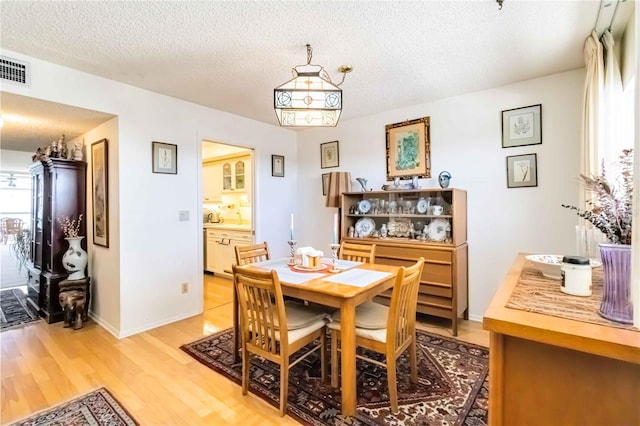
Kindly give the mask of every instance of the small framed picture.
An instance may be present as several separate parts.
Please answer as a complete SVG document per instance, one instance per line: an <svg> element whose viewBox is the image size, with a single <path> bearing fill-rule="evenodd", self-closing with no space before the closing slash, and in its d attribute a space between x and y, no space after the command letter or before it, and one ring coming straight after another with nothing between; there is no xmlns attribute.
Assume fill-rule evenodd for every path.
<svg viewBox="0 0 640 426"><path fill-rule="evenodd" d="M271 156L272 162L272 176L277 177L284 177L284 174L285 160L284 156L278 155L273 155Z"/></svg>
<svg viewBox="0 0 640 426"><path fill-rule="evenodd" d="M321 143L321 168L330 168L339 166L339 141L331 141L333 142Z"/></svg>
<svg viewBox="0 0 640 426"><path fill-rule="evenodd" d="M507 157L507 188L530 187L537 187L537 154L532 153L530 154L526 154Z"/></svg>
<svg viewBox="0 0 640 426"><path fill-rule="evenodd" d="M105 138L91 144L91 161L93 224L93 244L109 248L109 203L108 197L109 193L108 188L108 140Z"/></svg>
<svg viewBox="0 0 640 426"><path fill-rule="evenodd" d="M322 175L322 195L325 196L327 195L329 184L330 173L325 173L323 174Z"/></svg>
<svg viewBox="0 0 640 426"><path fill-rule="evenodd" d="M177 174L177 145L167 143L152 141L152 173L173 174Z"/></svg>
<svg viewBox="0 0 640 426"><path fill-rule="evenodd" d="M538 144L542 144L541 121L541 104L502 111L502 148L506 148Z"/></svg>

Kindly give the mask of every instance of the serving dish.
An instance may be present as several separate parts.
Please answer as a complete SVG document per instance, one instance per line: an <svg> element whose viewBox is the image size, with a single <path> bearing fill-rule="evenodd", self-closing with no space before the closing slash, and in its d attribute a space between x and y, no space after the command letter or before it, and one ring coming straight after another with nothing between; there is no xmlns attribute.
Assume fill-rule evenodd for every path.
<svg viewBox="0 0 640 426"><path fill-rule="evenodd" d="M307 267L302 265L296 264L297 265L292 265L292 269L305 272L313 272L322 271L328 269L330 265L324 264L321 265L317 267Z"/></svg>
<svg viewBox="0 0 640 426"><path fill-rule="evenodd" d="M425 214L427 211L429 207L429 203L426 199L422 198L419 200L418 201L416 207L417 212L421 214Z"/></svg>
<svg viewBox="0 0 640 426"><path fill-rule="evenodd" d="M450 226L448 221L445 219L433 219L429 224L427 228L427 234L430 240L437 242L440 242L445 240L447 236L447 230Z"/></svg>
<svg viewBox="0 0 640 426"><path fill-rule="evenodd" d="M359 209L360 213L365 214L369 212L371 208L371 204L369 200L363 199L358 202L358 211Z"/></svg>
<svg viewBox="0 0 640 426"><path fill-rule="evenodd" d="M558 280L562 280L561 268L563 255L547 254L535 254L533 255L527 255L526 259L530 261L538 270L543 276ZM594 259L590 259L591 268L597 267L603 264L599 261Z"/></svg>
<svg viewBox="0 0 640 426"><path fill-rule="evenodd" d="M370 218L361 218L355 223L355 228L358 237L363 238L369 237L374 232L376 228L374 220Z"/></svg>

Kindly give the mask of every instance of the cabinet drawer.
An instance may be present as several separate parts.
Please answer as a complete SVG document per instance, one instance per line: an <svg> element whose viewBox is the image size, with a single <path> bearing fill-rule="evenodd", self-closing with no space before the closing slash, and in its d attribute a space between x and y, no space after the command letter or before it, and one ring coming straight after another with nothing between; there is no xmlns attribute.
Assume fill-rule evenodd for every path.
<svg viewBox="0 0 640 426"><path fill-rule="evenodd" d="M452 262L452 256L451 251L445 250L438 250L427 247L423 248L413 247L395 247L376 244L376 259L381 258L381 263L386 263L386 259L404 259L415 260L423 256L426 262L435 262L449 264Z"/></svg>
<svg viewBox="0 0 640 426"><path fill-rule="evenodd" d="M452 286L439 286L424 284L421 283L419 290L419 294L443 297L446 298L452 298Z"/></svg>
<svg viewBox="0 0 640 426"><path fill-rule="evenodd" d="M439 284L451 287L452 283L452 272L450 264L437 264L425 262L421 278L421 282L428 284ZM415 260L410 260L390 258L378 259L376 256L376 263L395 266L409 266L415 263Z"/></svg>

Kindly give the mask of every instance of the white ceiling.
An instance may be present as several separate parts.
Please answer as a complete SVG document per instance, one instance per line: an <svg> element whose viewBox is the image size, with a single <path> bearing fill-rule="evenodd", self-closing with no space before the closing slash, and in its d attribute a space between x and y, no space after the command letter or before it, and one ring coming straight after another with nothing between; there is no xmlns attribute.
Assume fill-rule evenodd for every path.
<svg viewBox="0 0 640 426"><path fill-rule="evenodd" d="M273 89L291 78L291 67L307 62L305 44L313 46L313 63L324 66L335 82L340 82L340 65L350 65L354 68L342 85L344 101L343 120L493 87L582 67L584 41L594 28L600 7L609 15L599 21L599 28L607 24L615 8L615 1L529 1L505 0L501 11L494 0L462 1L165 1L4 1L0 1L0 48L6 49L267 123L277 124L273 108ZM613 29L622 28L631 15L634 1L619 2ZM9 112L17 98L2 94L2 114ZM12 143L14 136L2 128L3 148ZM55 134L65 133L65 128L57 128Z"/></svg>

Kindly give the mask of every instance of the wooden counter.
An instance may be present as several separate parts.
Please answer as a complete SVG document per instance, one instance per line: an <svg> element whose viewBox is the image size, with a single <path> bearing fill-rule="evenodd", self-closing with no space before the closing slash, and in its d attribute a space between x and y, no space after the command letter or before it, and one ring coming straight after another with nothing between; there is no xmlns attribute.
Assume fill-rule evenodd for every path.
<svg viewBox="0 0 640 426"><path fill-rule="evenodd" d="M484 328L490 331L489 425L640 425L640 331L599 325L505 307L517 283L526 260L524 254L519 254L504 282L497 292L484 316Z"/></svg>

